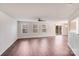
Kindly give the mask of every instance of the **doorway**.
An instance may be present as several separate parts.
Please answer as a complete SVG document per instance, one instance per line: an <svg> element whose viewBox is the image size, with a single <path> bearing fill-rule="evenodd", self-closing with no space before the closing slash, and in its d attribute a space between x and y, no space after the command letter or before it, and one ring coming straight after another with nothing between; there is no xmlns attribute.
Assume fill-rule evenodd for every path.
<svg viewBox="0 0 79 59"><path fill-rule="evenodd" d="M56 25L55 29L56 33L55 31L56 35L62 35L62 26L58 25Z"/></svg>

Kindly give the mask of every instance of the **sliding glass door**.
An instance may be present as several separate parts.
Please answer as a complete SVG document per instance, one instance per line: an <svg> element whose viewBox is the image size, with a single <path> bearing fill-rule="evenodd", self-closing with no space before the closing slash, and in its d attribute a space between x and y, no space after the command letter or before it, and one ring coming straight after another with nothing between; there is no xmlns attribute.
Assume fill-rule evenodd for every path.
<svg viewBox="0 0 79 59"><path fill-rule="evenodd" d="M56 30L55 34L56 32L56 35L62 35L62 26L58 26L58 24L55 29Z"/></svg>

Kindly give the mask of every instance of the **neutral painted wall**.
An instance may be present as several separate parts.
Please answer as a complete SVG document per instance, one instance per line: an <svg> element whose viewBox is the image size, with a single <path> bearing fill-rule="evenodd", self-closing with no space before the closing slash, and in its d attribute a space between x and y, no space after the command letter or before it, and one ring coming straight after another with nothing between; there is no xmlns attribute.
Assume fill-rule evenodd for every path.
<svg viewBox="0 0 79 59"><path fill-rule="evenodd" d="M16 33L17 35L17 24L16 20L10 17L6 14L0 11L0 55L8 48L10 48L8 47L12 45L13 42L14 44L14 42L17 38Z"/></svg>
<svg viewBox="0 0 79 59"><path fill-rule="evenodd" d="M68 23L64 24L62 26L62 35L68 35Z"/></svg>
<svg viewBox="0 0 79 59"><path fill-rule="evenodd" d="M68 42L69 45L75 54L76 55L78 55L79 57L79 35L74 33L69 33L68 38L69 39Z"/></svg>
<svg viewBox="0 0 79 59"><path fill-rule="evenodd" d="M70 28L68 35L68 43L71 48L75 54L79 56L79 17L75 17L77 18L72 19L69 24L70 24L69 28ZM74 16L73 15L73 17L74 17ZM73 23L74 23L74 24L73 25ZM74 27L74 25L75 25L75 26ZM72 27L74 28L71 28Z"/></svg>
<svg viewBox="0 0 79 59"><path fill-rule="evenodd" d="M73 20L71 20L69 24L70 24L69 29L70 27L69 32L69 33L72 32L77 33L75 34L79 34L79 17L74 18Z"/></svg>
<svg viewBox="0 0 79 59"><path fill-rule="evenodd" d="M33 22L29 21L31 22L23 21L19 21L18 24L18 38L24 38L37 37L42 37L55 36L55 27L53 23L54 22ZM23 34L21 30L21 24L28 24L29 26L29 30L27 34ZM32 25L34 24L38 24L39 26L39 28L38 33L33 33L32 30ZM45 33L44 34L41 30L41 26L42 24L46 24L47 26L47 32Z"/></svg>
<svg viewBox="0 0 79 59"><path fill-rule="evenodd" d="M77 23L77 31L79 35L79 18L78 16Z"/></svg>

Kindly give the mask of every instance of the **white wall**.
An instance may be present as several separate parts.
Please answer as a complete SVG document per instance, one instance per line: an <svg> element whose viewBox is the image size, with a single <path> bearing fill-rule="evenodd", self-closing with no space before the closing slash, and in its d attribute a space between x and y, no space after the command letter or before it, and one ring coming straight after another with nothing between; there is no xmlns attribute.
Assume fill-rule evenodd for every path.
<svg viewBox="0 0 79 59"><path fill-rule="evenodd" d="M75 26L76 24L75 29L76 30L71 29L70 31L69 29L68 38L68 43L72 50L75 54L75 55L79 56L79 18L77 13L77 17L74 18L69 22L76 22ZM74 17L74 15L72 16ZM72 23L71 25L73 25ZM76 14L75 13L75 15L76 15Z"/></svg>
<svg viewBox="0 0 79 59"><path fill-rule="evenodd" d="M76 20L76 34L79 34L79 17L78 17L74 20Z"/></svg>
<svg viewBox="0 0 79 59"><path fill-rule="evenodd" d="M62 35L68 35L68 25L63 24L62 27Z"/></svg>
<svg viewBox="0 0 79 59"><path fill-rule="evenodd" d="M71 31L71 33L75 32L73 33L79 34L79 17L78 17L74 18L74 19L70 21L70 25L69 28L70 26L69 34ZM71 28L72 26L73 28L74 29ZM75 22L74 24L72 23ZM74 27L74 25L75 25L75 26Z"/></svg>
<svg viewBox="0 0 79 59"><path fill-rule="evenodd" d="M23 21L19 21L18 24L18 38L24 38L37 37L42 37L55 36L55 27L53 23L54 22L33 22L29 21L31 22ZM25 34L24 35L21 31L21 24L28 24L29 26L29 33ZM33 33L32 30L32 24L38 24L39 26L39 32L37 33ZM46 33L42 33L41 30L41 26L42 24L46 24L47 26L47 32Z"/></svg>
<svg viewBox="0 0 79 59"><path fill-rule="evenodd" d="M78 35L79 33L79 17L78 20L78 27L77 25L78 29Z"/></svg>
<svg viewBox="0 0 79 59"><path fill-rule="evenodd" d="M13 19L6 14L0 11L0 55L8 48L10 47L13 42L14 44L14 41L18 38L16 37L17 31L17 23L15 19Z"/></svg>
<svg viewBox="0 0 79 59"><path fill-rule="evenodd" d="M79 57L79 35L74 33L69 33L68 38L69 39L68 42L69 45L72 50L75 54L76 55L78 55Z"/></svg>

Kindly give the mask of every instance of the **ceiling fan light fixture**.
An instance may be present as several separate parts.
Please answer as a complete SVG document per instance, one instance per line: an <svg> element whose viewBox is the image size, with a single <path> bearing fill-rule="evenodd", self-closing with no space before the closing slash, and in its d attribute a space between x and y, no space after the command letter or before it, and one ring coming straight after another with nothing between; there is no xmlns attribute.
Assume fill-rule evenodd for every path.
<svg viewBox="0 0 79 59"><path fill-rule="evenodd" d="M39 21L44 21L39 18L38 19L38 20Z"/></svg>

